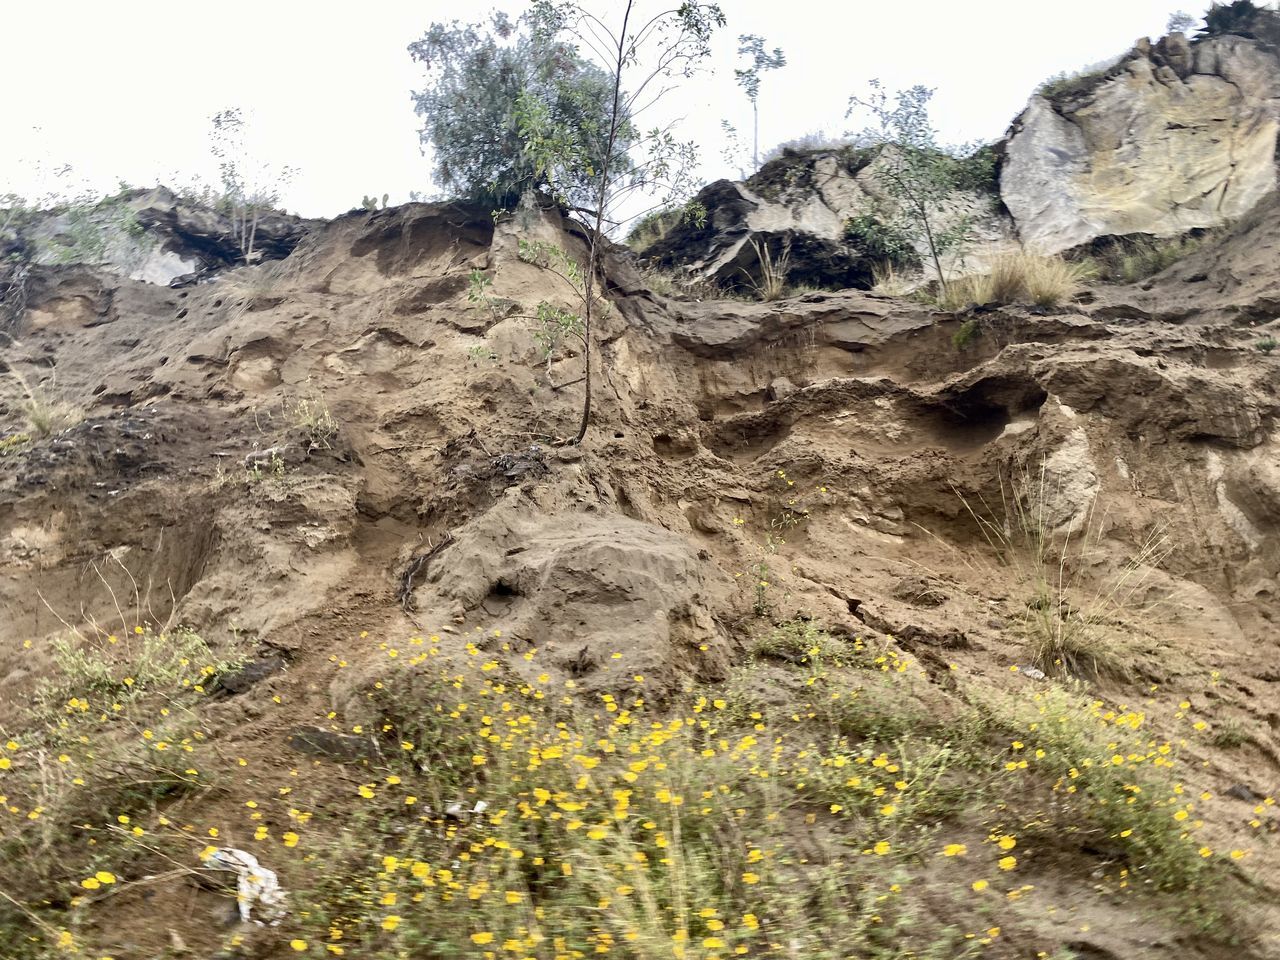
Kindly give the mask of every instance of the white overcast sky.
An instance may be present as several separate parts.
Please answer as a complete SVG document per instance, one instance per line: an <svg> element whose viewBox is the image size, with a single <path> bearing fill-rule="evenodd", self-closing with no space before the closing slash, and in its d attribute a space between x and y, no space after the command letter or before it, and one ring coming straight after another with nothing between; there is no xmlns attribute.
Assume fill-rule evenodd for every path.
<svg viewBox="0 0 1280 960"><path fill-rule="evenodd" d="M422 156L409 91L421 85L421 71L404 49L434 20L481 19L494 8L518 13L524 3L421 0L365 0L361 4L291 0L41 0L0 0L0 190L36 195L53 186L47 172L59 164L73 165L76 184L111 190L122 179L137 185L217 177L207 146L210 116L236 105L251 119L253 147L263 161L300 169L284 192L284 206L306 215L332 216L359 204L362 195L389 193L394 204L414 190L434 195L429 158ZM891 89L921 83L936 88L933 117L945 142L997 139L1042 79L1120 54L1141 36L1161 36L1170 13L1180 8L1199 16L1203 0L911 0L725 0L728 27L717 37L711 73L688 82L659 109L685 117L683 135L701 143L707 179L731 173L720 157L720 120L727 119L749 132L750 107L732 80L738 34L757 33L784 50L789 66L764 76L761 89L761 148L813 131L843 133L845 101L877 76ZM615 0L588 0L588 6L607 18L622 5Z"/></svg>

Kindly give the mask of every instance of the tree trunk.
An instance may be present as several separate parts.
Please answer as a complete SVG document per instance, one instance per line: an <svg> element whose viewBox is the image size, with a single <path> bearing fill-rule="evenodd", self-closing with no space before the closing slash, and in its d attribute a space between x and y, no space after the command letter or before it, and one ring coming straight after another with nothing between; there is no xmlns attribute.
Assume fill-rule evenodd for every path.
<svg viewBox="0 0 1280 960"><path fill-rule="evenodd" d="M618 37L618 45L613 78L613 98L608 139L601 165L601 175L594 230L589 238L589 254L584 286L585 298L583 323L584 343L584 396L581 420L577 434L572 442L575 446L582 443L590 424L592 392L592 360L591 351L595 277L600 262L599 253L608 195L610 169L620 124L621 82L627 51L627 29L634 0L628 0Z"/></svg>

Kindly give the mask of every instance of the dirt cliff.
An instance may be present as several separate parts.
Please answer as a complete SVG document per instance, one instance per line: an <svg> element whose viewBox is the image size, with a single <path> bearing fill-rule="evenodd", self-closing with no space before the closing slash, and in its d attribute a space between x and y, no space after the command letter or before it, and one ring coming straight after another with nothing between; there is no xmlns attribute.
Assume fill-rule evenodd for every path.
<svg viewBox="0 0 1280 960"><path fill-rule="evenodd" d="M1247 225L1208 252L1213 267L1180 266L1142 287L1099 290L1091 303L1055 311L1004 308L958 318L910 302L846 290L764 304L666 299L649 291L620 252L610 263L595 419L583 446L559 443L577 424L582 358L545 355L517 305L558 298L557 278L518 255L522 236L578 248L558 220L500 222L462 205L411 205L346 215L319 227L283 261L222 272L215 281L175 290L76 265L33 267L27 311L4 345L0 403L0 727L13 741L0 777L7 857L54 856L37 879L0 868L16 957L67 939L96 956L283 956L329 943L352 956L459 956L488 942L473 925L453 947L436 914L433 947L373 947L411 919L404 889L394 924L320 912L351 892L322 894L306 839L386 782L452 783L469 801L497 792L438 759L406 771L391 765L409 722L381 703L379 691L409 684L400 705L438 703L425 679L393 672L421 645L461 677L480 660L512 689L572 690L598 706L640 697L657 711L696 695L743 704L744 731L801 710L830 643L841 684L873 704L848 756L869 768L923 730L948 753L965 716L1038 710L1062 688L1142 731L1101 747L1122 765L1177 755L1173 785L1150 816L1186 825L1192 880L1158 873L1154 854L1113 821L1063 827L1078 767L1002 794L997 777L1024 775L1023 739L975 734L989 766L938 768L953 805L918 808L911 828L845 848L850 802L786 801L788 889L821 888L814 866L909 849L886 883L922 891L883 936L866 920L875 956L1280 957L1273 903L1280 867L1270 796L1280 775L1275 703L1280 691L1280 465L1275 437L1280 357L1257 346L1279 328L1267 291L1241 290L1228 311L1213 284L1258 250ZM209 661L207 698L181 703L193 759L182 789L66 806L55 837L31 834L56 811L60 770L83 773L107 749L39 733L38 716L129 716L132 686L111 672L149 637L196 634ZM252 849L300 904L281 927L224 927L225 896L199 868L202 843ZM817 914L797 940L734 940L754 955L850 956ZM937 879L970 851L999 843L989 872ZM707 919L684 956L717 957L726 936ZM97 650L106 665L72 694L59 677ZM573 946L515 946L542 958L612 942L597 930ZM146 830L126 858L93 854L135 827ZM385 861L363 897L397 903ZM104 728L112 745L153 733L133 720ZM1235 914L1206 910L1211 886L1249 907ZM469 299L473 270L510 311ZM431 866L467 872L454 838ZM873 688L887 663L903 664L900 685ZM880 889L865 878L849 887L850 904ZM1101 807L1153 800L1136 787ZM441 836L479 829L458 816Z"/></svg>

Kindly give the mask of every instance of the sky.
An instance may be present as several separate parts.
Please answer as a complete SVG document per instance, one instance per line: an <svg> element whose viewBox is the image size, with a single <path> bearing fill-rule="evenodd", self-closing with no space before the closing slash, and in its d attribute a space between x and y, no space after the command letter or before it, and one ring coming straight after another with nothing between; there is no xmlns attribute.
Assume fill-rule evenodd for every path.
<svg viewBox="0 0 1280 960"><path fill-rule="evenodd" d="M517 14L526 4L511 1L365 0L360 4L293 0L45 0L41 3L0 0L0 35L6 40L0 75L0 191L37 197L48 192L111 191L121 180L134 184L216 182L218 169L209 151L210 119L218 111L239 106L248 120L247 148L268 171L297 170L279 181L282 206L306 216L333 216L359 205L366 194L404 202L412 191L435 197L430 158L422 154L410 91L421 88L424 75L405 50L434 21L483 19L494 8ZM706 69L653 109L644 126L678 120L680 135L701 145L703 179L737 174L722 156L721 120L728 119L750 138L751 106L733 80L738 34L756 33L783 50L789 64L762 77L760 103L760 150L818 130L833 136L846 132L846 102L876 77L892 90L920 83L936 89L931 113L943 143L993 140L1001 136L1041 80L1119 55L1141 36L1160 37L1170 14L1181 8L1199 16L1203 6L1168 0L831 0L724 0L728 26L717 35ZM619 0L586 0L586 6L607 20L617 19ZM641 8L663 9L656 0L639 0Z"/></svg>

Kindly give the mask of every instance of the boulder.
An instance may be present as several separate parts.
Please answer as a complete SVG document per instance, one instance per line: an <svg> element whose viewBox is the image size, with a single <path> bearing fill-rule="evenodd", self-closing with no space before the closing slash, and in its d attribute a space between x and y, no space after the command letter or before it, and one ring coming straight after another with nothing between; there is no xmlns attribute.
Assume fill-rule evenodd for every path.
<svg viewBox="0 0 1280 960"><path fill-rule="evenodd" d="M1052 96L1035 95L1009 131L1000 177L1000 195L1024 244L1042 253L1056 253L1107 236L1138 234L1167 237L1220 224L1243 215L1276 186L1276 142L1280 124L1280 57L1264 42L1233 35L1211 37L1191 44L1180 34L1172 34L1156 44L1140 43L1114 66L1091 77L1080 78Z"/></svg>

